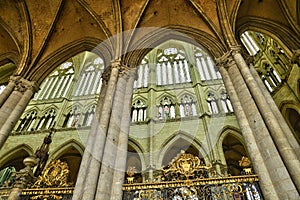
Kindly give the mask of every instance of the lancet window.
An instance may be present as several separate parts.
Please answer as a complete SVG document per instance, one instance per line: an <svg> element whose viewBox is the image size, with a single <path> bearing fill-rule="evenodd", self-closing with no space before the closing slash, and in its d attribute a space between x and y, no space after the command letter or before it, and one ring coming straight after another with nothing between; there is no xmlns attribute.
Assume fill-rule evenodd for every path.
<svg viewBox="0 0 300 200"><path fill-rule="evenodd" d="M66 97L68 91L71 85L72 81L74 77L74 72L73 63L71 62L66 62L62 64L61 64L59 68L49 75L43 83L40 90L35 97L35 100L39 100L54 99L59 98Z"/></svg>
<svg viewBox="0 0 300 200"><path fill-rule="evenodd" d="M44 129L48 129L52 127L54 125L55 121L54 121L56 116L56 112L52 107L50 110L46 111L43 117L42 116L37 127L37 130Z"/></svg>
<svg viewBox="0 0 300 200"><path fill-rule="evenodd" d="M74 96L81 96L99 94L102 85L102 81L101 76L104 70L104 64L103 60L99 57L90 62L86 63L84 70L83 70L78 79L77 84L76 86L75 84L74 92L75 90Z"/></svg>
<svg viewBox="0 0 300 200"><path fill-rule="evenodd" d="M134 84L134 88L144 88L148 87L148 83L149 69L148 58L147 56L142 60L141 64L138 68L138 73L137 71L138 78L139 79L135 80Z"/></svg>
<svg viewBox="0 0 300 200"><path fill-rule="evenodd" d="M156 69L157 79L157 85L168 85L173 84L186 83L191 82L190 72L189 68L189 64L186 58L185 53L182 49L179 49L174 47L170 47L162 50L158 50Z"/></svg>
<svg viewBox="0 0 300 200"><path fill-rule="evenodd" d="M34 126L37 118L37 111L33 110L34 111L29 112L21 121L16 131L18 132L21 131L30 131L34 130Z"/></svg>
<svg viewBox="0 0 300 200"><path fill-rule="evenodd" d="M76 106L70 110L66 116L66 117L64 121L63 127L76 127L78 126L81 114L79 109L78 106Z"/></svg>
<svg viewBox="0 0 300 200"><path fill-rule="evenodd" d="M214 93L210 92L209 92L207 97L207 101L210 113L215 114L219 113L219 107L217 101L218 101L217 98L216 98Z"/></svg>
<svg viewBox="0 0 300 200"><path fill-rule="evenodd" d="M90 126L92 122L95 112L96 107L95 105L91 105L88 109L84 114L83 123L82 121L82 126Z"/></svg>
<svg viewBox="0 0 300 200"><path fill-rule="evenodd" d="M200 76L201 81L211 80L222 79L220 72L217 70L216 69L215 65L210 57L204 51L197 47L195 47L194 51L196 62L197 70Z"/></svg>
<svg viewBox="0 0 300 200"><path fill-rule="evenodd" d="M249 32L246 32L241 35L241 40L245 47L249 53L251 56L252 54L252 56L257 54L257 53L260 49L253 37L252 35L251 37ZM258 38L262 45L264 42L264 37L260 34L256 34L256 38L257 36Z"/></svg>
<svg viewBox="0 0 300 200"><path fill-rule="evenodd" d="M222 108L225 113L230 113L234 112L229 96L223 89L220 94L220 97Z"/></svg>
<svg viewBox="0 0 300 200"><path fill-rule="evenodd" d="M161 119L172 119L176 117L175 109L175 105L173 101L173 100L168 97L164 97L160 102L160 103L158 107L158 118Z"/></svg>
<svg viewBox="0 0 300 200"><path fill-rule="evenodd" d="M271 93L274 89L281 85L281 81L282 82L280 77L274 68L269 65L270 64L265 63L264 66L264 68L260 70L258 70L258 72L262 79L265 85Z"/></svg>
<svg viewBox="0 0 300 200"><path fill-rule="evenodd" d="M139 100L134 101L132 105L131 115L132 117L132 122L141 122L146 120L147 114L147 108L143 100L137 99Z"/></svg>
<svg viewBox="0 0 300 200"><path fill-rule="evenodd" d="M184 95L181 99L179 104L180 112L180 116L182 117L197 116L196 102L194 100L191 96L186 94L187 95Z"/></svg>

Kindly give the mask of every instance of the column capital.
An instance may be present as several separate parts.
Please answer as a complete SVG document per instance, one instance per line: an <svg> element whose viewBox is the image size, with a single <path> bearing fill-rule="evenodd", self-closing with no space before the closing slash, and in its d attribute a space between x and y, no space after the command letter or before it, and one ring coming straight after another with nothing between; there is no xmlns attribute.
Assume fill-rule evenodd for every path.
<svg viewBox="0 0 300 200"><path fill-rule="evenodd" d="M19 91L19 92L23 93L27 90L32 90L30 91L34 92L38 91L39 88L37 82L35 81L30 81L25 79L21 77L19 78L17 78L13 81L15 81L15 91Z"/></svg>
<svg viewBox="0 0 300 200"><path fill-rule="evenodd" d="M134 68L130 68L129 66L122 63L121 60L114 60L113 62L112 60L110 66L106 68L104 72L102 74L102 79L104 83L107 83L111 75L111 73L113 69L117 69L118 71L118 76L121 77L125 75L129 75L129 73L133 73L132 70Z"/></svg>
<svg viewBox="0 0 300 200"><path fill-rule="evenodd" d="M293 50L293 55L291 59L291 62L294 64L298 64L300 67L300 49L296 49L298 50Z"/></svg>
<svg viewBox="0 0 300 200"><path fill-rule="evenodd" d="M15 84L23 77L19 76L16 76L12 75L14 76L10 76L9 81L13 82Z"/></svg>
<svg viewBox="0 0 300 200"><path fill-rule="evenodd" d="M235 62L231 54L231 51L228 51L228 52L224 54L224 55L219 58L216 59L216 64L218 68L224 67L227 70L232 66L236 63Z"/></svg>
<svg viewBox="0 0 300 200"><path fill-rule="evenodd" d="M233 57L235 54L241 53L242 49L240 45L236 45L234 46L230 46L230 53Z"/></svg>

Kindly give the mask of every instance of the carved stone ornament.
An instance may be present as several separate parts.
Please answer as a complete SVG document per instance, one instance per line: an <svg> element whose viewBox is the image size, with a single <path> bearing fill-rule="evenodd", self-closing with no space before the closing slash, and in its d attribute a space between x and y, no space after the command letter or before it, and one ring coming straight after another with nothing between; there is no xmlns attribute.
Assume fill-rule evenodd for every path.
<svg viewBox="0 0 300 200"><path fill-rule="evenodd" d="M181 151L181 155L173 160L171 164L165 169L163 169L163 174L166 180L180 180L197 179L206 178L208 177L209 169L213 167L211 166L206 166L198 157L191 154L187 154L183 151Z"/></svg>
<svg viewBox="0 0 300 200"><path fill-rule="evenodd" d="M34 81L29 81L23 78L17 78L19 79L15 79L15 91L18 91L22 93L23 94L27 89L32 91L34 92L38 91L38 87L36 82Z"/></svg>
<svg viewBox="0 0 300 200"><path fill-rule="evenodd" d="M231 52L228 52L221 57L217 59L216 60L217 63L216 64L218 68L223 67L226 69L228 69L235 64L235 62L231 54Z"/></svg>
<svg viewBox="0 0 300 200"><path fill-rule="evenodd" d="M69 168L66 162L63 162L59 160L54 160L56 161L53 161L43 170L42 175L40 175L37 179L37 180L32 187L35 188L56 188L67 187L72 186L72 184L68 182L69 170Z"/></svg>

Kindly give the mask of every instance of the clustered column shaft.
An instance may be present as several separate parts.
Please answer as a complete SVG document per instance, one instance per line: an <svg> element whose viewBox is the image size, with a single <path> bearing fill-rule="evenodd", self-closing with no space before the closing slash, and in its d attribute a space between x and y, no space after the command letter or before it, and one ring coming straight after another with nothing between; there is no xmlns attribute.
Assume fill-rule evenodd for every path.
<svg viewBox="0 0 300 200"><path fill-rule="evenodd" d="M121 187L121 185L116 186L113 182L113 176L115 172L116 164L120 165L126 163L126 157L118 158L116 156L119 150L119 135L121 131L121 127L120 125L123 118L122 114L126 104L124 101L125 96L129 82L127 81L129 77L127 73L122 72L130 70L119 62L112 63L111 70L107 77L110 78L109 79L105 88L106 92L101 94L100 97L104 99L98 102L103 104L98 106L96 112L101 112L95 116L100 118L94 120L88 140L78 176L77 182L75 188L73 199L110 199L112 195L112 190L117 190L113 187ZM132 81L130 94L132 95L133 81ZM119 158L121 164L116 163ZM127 146L122 150L126 151ZM128 129L130 123L127 123Z"/></svg>
<svg viewBox="0 0 300 200"><path fill-rule="evenodd" d="M280 153L278 151L276 141L273 141L271 130L266 121L271 120L265 115L260 112L262 108L257 105L256 98L265 98L260 96L256 97L257 93L253 93L251 87L256 84L250 72L246 75L245 68L249 66L245 65L240 65L244 58L237 56L237 52L230 52L222 59L224 60L218 64L228 67L227 71L221 67L220 70L223 76L224 82L233 104L237 118L244 136L253 164L255 170L260 177L260 184L265 197L272 199L297 198L299 195L290 175L286 168ZM258 93L258 88L256 88Z"/></svg>
<svg viewBox="0 0 300 200"><path fill-rule="evenodd" d="M37 89L38 88L35 82L31 82L26 80L22 78L18 78L18 81L15 83L9 83L9 87L2 98L4 99L8 96L5 101L1 107L0 112L0 114L2 118L0 126L0 149L1 149L8 137L10 133L13 129L18 120L28 104L32 96ZM12 88L13 84L15 84L14 90L12 90ZM9 96L8 97L9 91L11 91L11 92Z"/></svg>
<svg viewBox="0 0 300 200"><path fill-rule="evenodd" d="M288 169L295 184L300 192L300 162L294 150L291 146L285 134L270 107L270 104L266 100L266 98L261 91L257 83L254 79L251 73L249 68L243 58L241 54L237 51L233 51L233 57L251 93L268 128L271 136L276 145L285 164Z"/></svg>

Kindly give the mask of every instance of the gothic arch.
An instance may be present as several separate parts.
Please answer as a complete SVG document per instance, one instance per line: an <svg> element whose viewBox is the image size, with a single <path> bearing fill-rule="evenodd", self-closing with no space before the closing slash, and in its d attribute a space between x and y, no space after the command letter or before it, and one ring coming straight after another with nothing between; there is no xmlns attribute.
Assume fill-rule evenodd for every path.
<svg viewBox="0 0 300 200"><path fill-rule="evenodd" d="M177 96L178 101L180 101L180 99L184 97L186 95L190 96L194 99L196 99L196 97L195 93L187 90L184 90L180 92Z"/></svg>
<svg viewBox="0 0 300 200"><path fill-rule="evenodd" d="M54 152L51 156L52 159L50 160L56 160L60 159L62 161L67 162L70 172L70 181L74 183L75 183L79 169L82 157L84 151L84 147L77 141L73 139L72 139L68 141L56 148Z"/></svg>
<svg viewBox="0 0 300 200"><path fill-rule="evenodd" d="M0 158L0 170L5 167L8 167L5 165L9 165L10 162L13 162L13 160L17 160L14 162L19 165L18 168L19 171L23 163L23 159L26 158L26 157L34 154L34 150L30 146L26 144L21 144L23 145L18 145L18 146L12 149L10 149L2 155L6 155L4 157Z"/></svg>
<svg viewBox="0 0 300 200"><path fill-rule="evenodd" d="M53 153L51 153L51 157L53 160L57 159L62 155L63 155L64 152L70 148L75 148L82 156L85 148L81 143L74 139L70 139L72 140L67 141L59 146L54 150L53 149Z"/></svg>
<svg viewBox="0 0 300 200"><path fill-rule="evenodd" d="M280 109L283 116L290 128L293 133L295 138L298 142L300 145L300 119L299 121L300 113L300 105L295 102L289 101L285 101L280 105Z"/></svg>
<svg viewBox="0 0 300 200"><path fill-rule="evenodd" d="M128 142L128 146L130 146L137 154L137 155L139 158L141 162L141 171L142 171L146 170L147 166L147 164L144 156L145 152L145 151L141 145L136 140L132 138L129 138ZM129 155L129 150L128 153ZM127 158L128 160L128 155ZM133 153L134 155L134 152Z"/></svg>
<svg viewBox="0 0 300 200"><path fill-rule="evenodd" d="M217 148L220 156L221 162L223 164L228 166L229 164L227 163L226 156L224 151L223 144L225 140L227 137L231 137L238 141L242 146L245 152L240 152L241 155L249 157L249 156L245 142L239 130L234 127L228 126L226 127L224 127L220 134L217 144ZM246 154L247 155L242 155L242 154ZM236 151L235 148L234 151Z"/></svg>
<svg viewBox="0 0 300 200"><path fill-rule="evenodd" d="M210 163L207 152L206 152L200 144L200 143L197 139L190 136L189 134L182 131L178 131L174 133L161 145L159 154L157 156L157 168L160 168L164 166L164 164L170 164L168 163L164 163L164 159L167 154L167 152L175 145L173 144L179 143L184 144L186 149L181 149L176 153L180 153L180 150L186 150L190 147L191 147L195 150L198 151L197 156L203 156L203 158L206 164ZM171 155L170 160L170 161L177 155L173 155L173 158Z"/></svg>
<svg viewBox="0 0 300 200"><path fill-rule="evenodd" d="M199 47L204 50L213 57L219 57L223 55L226 51L226 47L222 42L211 35L203 31L197 30L190 27L179 26L169 26L165 27L159 28L154 27L137 29L136 31L135 38L132 39L130 45L126 50L127 54L123 56L126 63L130 63L131 66L138 66L143 58L153 49L163 43L171 39L182 41L192 44Z"/></svg>
<svg viewBox="0 0 300 200"><path fill-rule="evenodd" d="M87 37L83 39L75 41L58 49L49 55L40 62L42 63L36 66L36 67L23 76L31 80L36 80L40 85L44 79L62 63L67 60L65 58L70 58L84 51L91 51L97 54L103 58L104 62L108 64L112 61L112 53L110 47L106 43L99 40L99 39Z"/></svg>
<svg viewBox="0 0 300 200"><path fill-rule="evenodd" d="M247 17L240 19L237 23L236 37L238 41L239 39L241 34L249 30L259 32L267 35L271 37L283 47L287 46L290 54L291 51L300 48L300 44L299 37L296 36L293 31L292 31L288 28L269 20L256 17Z"/></svg>
<svg viewBox="0 0 300 200"><path fill-rule="evenodd" d="M138 100L140 100L144 102L147 107L147 102L148 102L146 97L145 97L141 95L135 95L132 100L132 102L134 102Z"/></svg>
<svg viewBox="0 0 300 200"><path fill-rule="evenodd" d="M164 97L166 97L173 101L174 104L177 103L177 99L175 94L173 95L168 92L165 92L163 93L156 98L156 104L157 104L161 103L159 102L162 101Z"/></svg>

